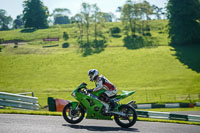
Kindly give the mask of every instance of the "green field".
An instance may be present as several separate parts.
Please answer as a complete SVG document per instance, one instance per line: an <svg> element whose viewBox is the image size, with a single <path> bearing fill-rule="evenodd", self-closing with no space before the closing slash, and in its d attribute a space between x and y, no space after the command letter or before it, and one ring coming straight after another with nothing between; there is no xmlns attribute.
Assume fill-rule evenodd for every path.
<svg viewBox="0 0 200 133"><path fill-rule="evenodd" d="M180 61L177 56L177 51L172 47L168 45L167 33L158 33L161 31L165 32L165 28L161 29L158 27L165 27L168 21L157 21L158 26L157 28L155 22L151 22L152 29L151 33L153 37L157 42L157 46L155 47L142 48L134 50L129 50L123 47L123 32L121 38L115 38L111 37L107 34L111 41L108 41L108 46L103 52L85 57L80 53L76 45L76 39L74 38L69 39L70 47L65 49L60 47L63 40L59 41L60 46L53 48L42 48L43 45L47 45L41 41L42 38L48 36L53 37L62 36L62 32L66 31L73 37L75 27L70 27L64 26L59 28L55 26L48 29L39 30L32 33L21 33L20 30L6 31L0 32L0 36L6 40L19 39L29 41L29 42L14 49L12 44L7 46L0 53L0 91L16 93L28 92L33 91L36 97L39 97L39 102L42 106L47 104L47 97L52 97L64 99L73 100L70 94L80 83L84 82L88 83L88 88L95 88L94 83L90 83L87 73L89 69L93 68L97 69L112 82L117 86L119 94L121 90L136 90L137 92L131 97L126 99L124 102L134 99L137 103L164 102L193 102L200 101L200 74L199 72L189 68L186 64ZM108 28L116 25L122 25L119 23L109 23ZM200 55L194 59L197 63L195 63L198 68ZM189 49L200 51L200 46L196 46ZM181 48L187 49L186 45Z"/></svg>

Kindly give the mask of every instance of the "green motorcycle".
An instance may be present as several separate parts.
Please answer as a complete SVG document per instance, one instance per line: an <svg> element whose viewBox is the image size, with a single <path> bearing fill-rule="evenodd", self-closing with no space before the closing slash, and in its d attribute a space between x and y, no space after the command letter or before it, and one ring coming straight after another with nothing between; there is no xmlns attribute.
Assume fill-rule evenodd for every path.
<svg viewBox="0 0 200 133"><path fill-rule="evenodd" d="M71 102L64 107L63 112L63 116L65 120L69 123L74 124L76 124L82 121L85 116L87 120L88 119L95 119L108 120L112 120L113 116L116 123L120 126L124 128L127 128L132 126L136 123L137 117L136 111L133 106L135 103L135 101L132 101L126 104L117 104L119 101L135 93L135 91L122 91L121 95L117 95L109 99L115 103L114 109L113 107L111 110L111 106L107 103L98 99L98 98L105 90L102 89L96 92L91 92L86 88L87 84L83 83L75 89L72 93L72 96L79 102Z"/></svg>

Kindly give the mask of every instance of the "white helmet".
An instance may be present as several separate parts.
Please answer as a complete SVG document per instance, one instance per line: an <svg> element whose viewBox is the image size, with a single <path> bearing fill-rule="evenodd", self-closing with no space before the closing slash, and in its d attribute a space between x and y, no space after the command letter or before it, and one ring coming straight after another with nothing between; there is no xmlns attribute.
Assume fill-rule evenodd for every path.
<svg viewBox="0 0 200 133"><path fill-rule="evenodd" d="M94 81L95 77L99 75L99 74L98 70L94 69L90 69L88 72L88 75L90 79L90 81Z"/></svg>

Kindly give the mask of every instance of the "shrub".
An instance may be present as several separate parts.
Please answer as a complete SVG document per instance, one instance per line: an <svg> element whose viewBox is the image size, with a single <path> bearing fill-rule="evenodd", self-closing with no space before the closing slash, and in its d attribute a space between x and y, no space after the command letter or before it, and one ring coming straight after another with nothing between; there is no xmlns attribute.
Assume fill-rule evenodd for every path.
<svg viewBox="0 0 200 133"><path fill-rule="evenodd" d="M65 32L63 32L63 38L64 40L68 40L69 38L68 34Z"/></svg>
<svg viewBox="0 0 200 133"><path fill-rule="evenodd" d="M0 43L1 45L4 41L4 39L0 38Z"/></svg>
<svg viewBox="0 0 200 133"><path fill-rule="evenodd" d="M145 47L152 47L157 46L154 44L156 43L152 41L151 38L151 37L140 36L134 35L136 36L127 36L123 39L124 45L126 48L131 49L137 49Z"/></svg>
<svg viewBox="0 0 200 133"><path fill-rule="evenodd" d="M114 28L110 28L110 30L111 34L120 33L121 31L119 27L112 27Z"/></svg>
<svg viewBox="0 0 200 133"><path fill-rule="evenodd" d="M2 52L2 49L6 47L5 46L1 46L0 44L0 52Z"/></svg>
<svg viewBox="0 0 200 133"><path fill-rule="evenodd" d="M151 36L151 33L149 32L142 34L145 36Z"/></svg>
<svg viewBox="0 0 200 133"><path fill-rule="evenodd" d="M69 47L69 43L66 42L62 44L62 48L68 48Z"/></svg>
<svg viewBox="0 0 200 133"><path fill-rule="evenodd" d="M124 46L128 48L129 49L137 49L143 47L144 47L144 39L140 36L131 37L133 36L128 36L126 37L125 37L123 41L124 41Z"/></svg>
<svg viewBox="0 0 200 133"><path fill-rule="evenodd" d="M122 36L117 34L112 34L112 37L119 38Z"/></svg>
<svg viewBox="0 0 200 133"><path fill-rule="evenodd" d="M23 29L19 32L24 33L31 33L37 30L35 29L37 28L27 28Z"/></svg>

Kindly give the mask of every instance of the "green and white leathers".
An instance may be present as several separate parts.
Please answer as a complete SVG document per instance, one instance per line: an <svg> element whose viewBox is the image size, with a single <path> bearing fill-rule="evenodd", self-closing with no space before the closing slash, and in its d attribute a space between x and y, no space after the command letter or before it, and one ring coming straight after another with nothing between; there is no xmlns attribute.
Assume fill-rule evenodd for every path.
<svg viewBox="0 0 200 133"><path fill-rule="evenodd" d="M126 128L127 128L134 125L137 119L137 115L133 105L136 102L132 101L126 104L117 104L117 105L111 112L109 108L107 111L106 107L107 105L110 109L109 104L108 104L98 99L99 95L106 91L102 89L98 91L89 93L90 91L86 88L87 84L83 83L75 89L72 93L72 96L79 102L71 102L64 107L63 112L63 116L66 121L72 124L76 124L82 121L85 116L87 120L88 119L95 119L110 120L114 117L115 122L120 126ZM121 100L135 93L135 91L122 91L122 93L121 94L111 98L112 101L113 99L115 103L117 103Z"/></svg>

